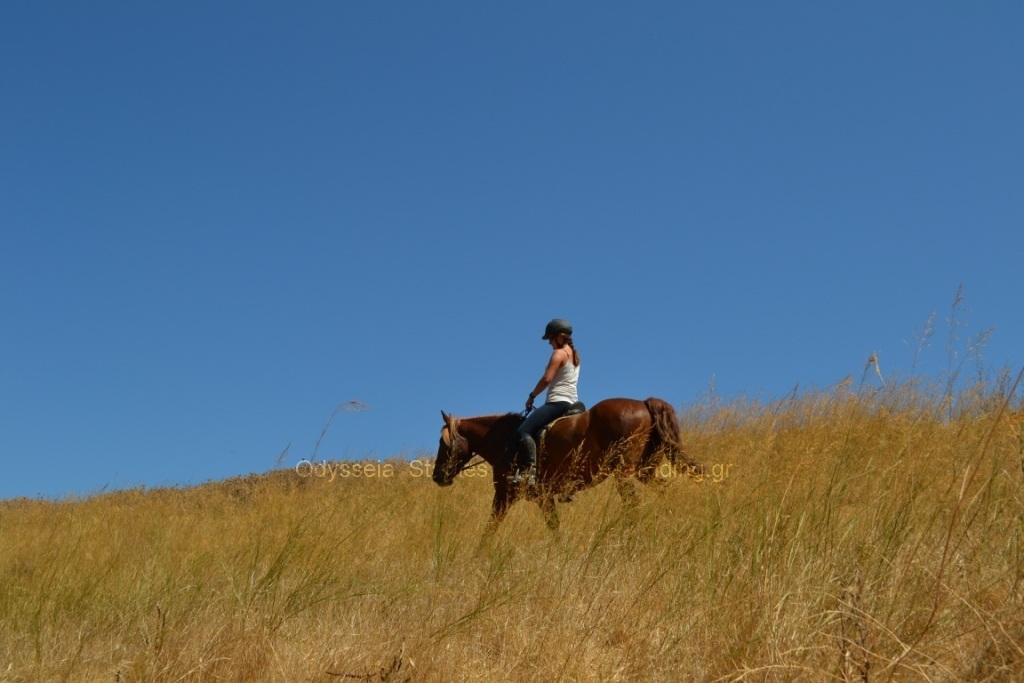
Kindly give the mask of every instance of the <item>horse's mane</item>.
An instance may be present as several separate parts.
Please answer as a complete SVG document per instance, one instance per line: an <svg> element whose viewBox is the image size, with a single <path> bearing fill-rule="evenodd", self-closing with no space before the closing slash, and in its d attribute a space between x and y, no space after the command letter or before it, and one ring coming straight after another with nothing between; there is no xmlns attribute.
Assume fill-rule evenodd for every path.
<svg viewBox="0 0 1024 683"><path fill-rule="evenodd" d="M509 418L513 416L523 417L521 413L513 412L507 412L505 413L495 413L479 415L473 415L457 416L459 420L482 420L486 421L499 419L502 418Z"/></svg>
<svg viewBox="0 0 1024 683"><path fill-rule="evenodd" d="M513 412L509 412L504 414L499 414L494 416L494 422L490 424L489 433L493 435L499 435L504 434L512 436L525 417L521 413Z"/></svg>
<svg viewBox="0 0 1024 683"><path fill-rule="evenodd" d="M509 412L505 413L499 413L459 418L464 421L469 420L482 422L488 425L489 430L497 427L513 429L519 425L524 418L522 414L517 412Z"/></svg>
<svg viewBox="0 0 1024 683"><path fill-rule="evenodd" d="M491 422L495 424L507 421L511 423L515 423L517 424L523 420L523 414L516 412L509 412L505 413L498 413L483 415L461 418L459 419L466 420L470 419Z"/></svg>
<svg viewBox="0 0 1024 683"><path fill-rule="evenodd" d="M517 426L523 421L524 417L520 412L508 412L499 416L496 423L502 423L506 422Z"/></svg>

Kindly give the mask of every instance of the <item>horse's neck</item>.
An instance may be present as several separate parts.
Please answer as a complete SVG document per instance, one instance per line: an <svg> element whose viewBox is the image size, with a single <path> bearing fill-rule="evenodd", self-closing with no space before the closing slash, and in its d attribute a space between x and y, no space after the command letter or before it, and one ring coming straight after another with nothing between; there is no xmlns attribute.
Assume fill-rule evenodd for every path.
<svg viewBox="0 0 1024 683"><path fill-rule="evenodd" d="M460 421L459 431L467 440L471 451L477 454L493 466L506 457L506 447L514 428L508 416L500 415L471 418L465 418Z"/></svg>

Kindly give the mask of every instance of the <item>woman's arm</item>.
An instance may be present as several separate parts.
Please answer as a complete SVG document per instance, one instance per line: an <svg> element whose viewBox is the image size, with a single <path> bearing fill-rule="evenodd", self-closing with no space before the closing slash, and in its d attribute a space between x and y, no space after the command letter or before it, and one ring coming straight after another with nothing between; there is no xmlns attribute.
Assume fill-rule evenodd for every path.
<svg viewBox="0 0 1024 683"><path fill-rule="evenodd" d="M534 400L547 386L553 379L558 369L566 360L564 352L560 349L554 351L541 378L538 381L533 391L531 392L526 405L527 410L532 409Z"/></svg>

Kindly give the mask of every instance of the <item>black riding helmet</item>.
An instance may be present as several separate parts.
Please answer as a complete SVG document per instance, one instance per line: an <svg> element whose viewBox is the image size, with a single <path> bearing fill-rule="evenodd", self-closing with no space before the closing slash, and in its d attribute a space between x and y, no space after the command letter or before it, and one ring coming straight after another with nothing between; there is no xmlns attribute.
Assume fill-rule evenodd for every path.
<svg viewBox="0 0 1024 683"><path fill-rule="evenodd" d="M572 326L567 320L561 319L552 319L546 326L544 335L542 339L546 340L551 338L560 333L568 335L572 335Z"/></svg>

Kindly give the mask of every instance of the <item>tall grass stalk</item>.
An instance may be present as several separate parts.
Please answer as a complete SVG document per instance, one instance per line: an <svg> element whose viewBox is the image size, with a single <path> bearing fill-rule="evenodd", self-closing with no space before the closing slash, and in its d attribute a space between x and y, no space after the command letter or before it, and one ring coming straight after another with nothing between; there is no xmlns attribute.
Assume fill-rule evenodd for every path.
<svg viewBox="0 0 1024 683"><path fill-rule="evenodd" d="M562 533L549 534L537 506L518 504L490 543L479 543L489 510L489 479L460 477L452 488L437 488L421 466L394 461L393 476L301 477L291 469L182 489L130 490L59 502L17 500L0 503L0 681L582 680L725 681L1024 680L1024 413L1015 398L1018 380L968 387L950 401L947 387L889 380L878 388L846 381L826 391L793 393L772 404L714 397L679 414L688 451L710 468L703 480L674 475L639 491L639 508L627 515L612 484L601 485L561 507Z"/></svg>

